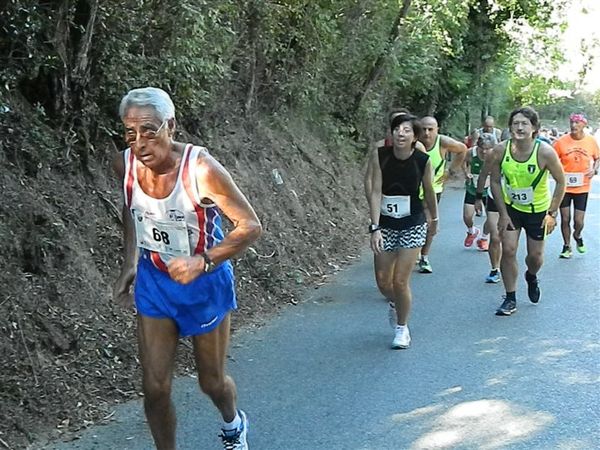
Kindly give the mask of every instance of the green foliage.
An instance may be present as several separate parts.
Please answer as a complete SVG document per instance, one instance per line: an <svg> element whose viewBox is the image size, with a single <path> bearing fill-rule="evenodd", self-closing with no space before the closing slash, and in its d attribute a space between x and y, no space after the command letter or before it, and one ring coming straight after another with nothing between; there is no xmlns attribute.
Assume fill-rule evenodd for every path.
<svg viewBox="0 0 600 450"><path fill-rule="evenodd" d="M563 24L554 22L553 11L567 1L542 0L412 0L407 16L400 16L406 1L370 0L283 0L277 1L253 0L233 1L183 0L174 5L163 0L125 0L121 2L103 2L96 0L59 1L11 0L0 13L0 52L9 58L0 68L5 91L18 90L32 103L44 109L48 124L58 123L65 134L84 126L100 132L116 133L119 127L115 112L119 99L128 89L146 85L160 86L172 94L181 120L192 128L206 117L247 114L259 108L270 112L300 109L339 120L338 130L357 136L377 129L386 109L400 104L421 114L434 113L440 118L454 121L459 111L495 111L517 102L550 102L548 86L560 87L557 80L531 77L521 62L530 54L548 63L549 70L560 64L560 55L554 44ZM91 47L86 54L85 35L92 34ZM521 29L533 30L524 38ZM391 29L399 18L399 29Z"/></svg>

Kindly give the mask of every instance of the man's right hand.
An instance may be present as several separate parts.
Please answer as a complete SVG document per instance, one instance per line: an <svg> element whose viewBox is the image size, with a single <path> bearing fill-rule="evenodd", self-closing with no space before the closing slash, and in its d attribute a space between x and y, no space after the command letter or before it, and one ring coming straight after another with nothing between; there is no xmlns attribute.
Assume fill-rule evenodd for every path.
<svg viewBox="0 0 600 450"><path fill-rule="evenodd" d="M113 301L118 305L128 309L132 308L134 303L133 299L133 295L130 291L131 286L135 278L135 272L127 271L122 271L120 275L116 281L113 287Z"/></svg>
<svg viewBox="0 0 600 450"><path fill-rule="evenodd" d="M498 229L499 233L503 233L505 231L514 231L516 230L508 214L501 214L498 221Z"/></svg>
<svg viewBox="0 0 600 450"><path fill-rule="evenodd" d="M483 201L480 199L475 199L474 205L474 209L477 215L477 216L481 216L483 211Z"/></svg>

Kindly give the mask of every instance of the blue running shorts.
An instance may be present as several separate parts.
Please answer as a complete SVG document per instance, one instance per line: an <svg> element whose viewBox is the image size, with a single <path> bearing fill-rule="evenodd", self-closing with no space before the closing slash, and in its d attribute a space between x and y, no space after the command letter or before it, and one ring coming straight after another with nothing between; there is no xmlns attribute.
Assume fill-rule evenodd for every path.
<svg viewBox="0 0 600 450"><path fill-rule="evenodd" d="M134 292L135 304L139 314L158 319L168 318L174 321L178 328L180 336L184 337L205 334L215 329L227 315L230 311L237 308L233 270L231 263L227 261L221 264L210 273L201 275L189 284L181 284L171 279L168 274L157 269L150 260L146 252L142 251L138 263Z"/></svg>

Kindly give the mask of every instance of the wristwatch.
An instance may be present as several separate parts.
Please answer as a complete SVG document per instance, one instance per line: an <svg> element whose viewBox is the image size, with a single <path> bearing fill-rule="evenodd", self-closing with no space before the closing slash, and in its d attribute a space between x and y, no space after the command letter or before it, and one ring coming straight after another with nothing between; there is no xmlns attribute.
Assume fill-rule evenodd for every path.
<svg viewBox="0 0 600 450"><path fill-rule="evenodd" d="M548 209L547 214L556 219L557 215L558 215L558 211L557 210L553 211L549 210Z"/></svg>
<svg viewBox="0 0 600 450"><path fill-rule="evenodd" d="M204 268L204 272L206 273L210 273L215 267L215 263L211 260L205 252L203 252L199 255L202 256L205 262Z"/></svg>
<svg viewBox="0 0 600 450"><path fill-rule="evenodd" d="M370 224L368 229L371 234L381 229L381 227L379 225L375 224Z"/></svg>

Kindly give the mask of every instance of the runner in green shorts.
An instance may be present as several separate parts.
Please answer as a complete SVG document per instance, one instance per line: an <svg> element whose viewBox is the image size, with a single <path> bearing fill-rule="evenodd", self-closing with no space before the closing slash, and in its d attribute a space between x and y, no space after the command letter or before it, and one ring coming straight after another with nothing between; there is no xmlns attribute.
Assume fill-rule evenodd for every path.
<svg viewBox="0 0 600 450"><path fill-rule="evenodd" d="M476 146L470 149L464 163L463 167L465 175L465 195L463 207L463 220L467 228L467 233L463 243L464 247L468 248L472 247L475 242L479 250L484 251L488 251L488 247L489 231L486 227L488 222L484 223L483 231L483 235L480 236L481 230L474 225L473 215L481 215L482 210L476 211L475 204L478 180L481 176L481 170L484 164L485 156L499 142L493 133L482 133L479 137ZM484 177L484 186L482 192L483 203L486 202L488 191L488 178L486 174Z"/></svg>

